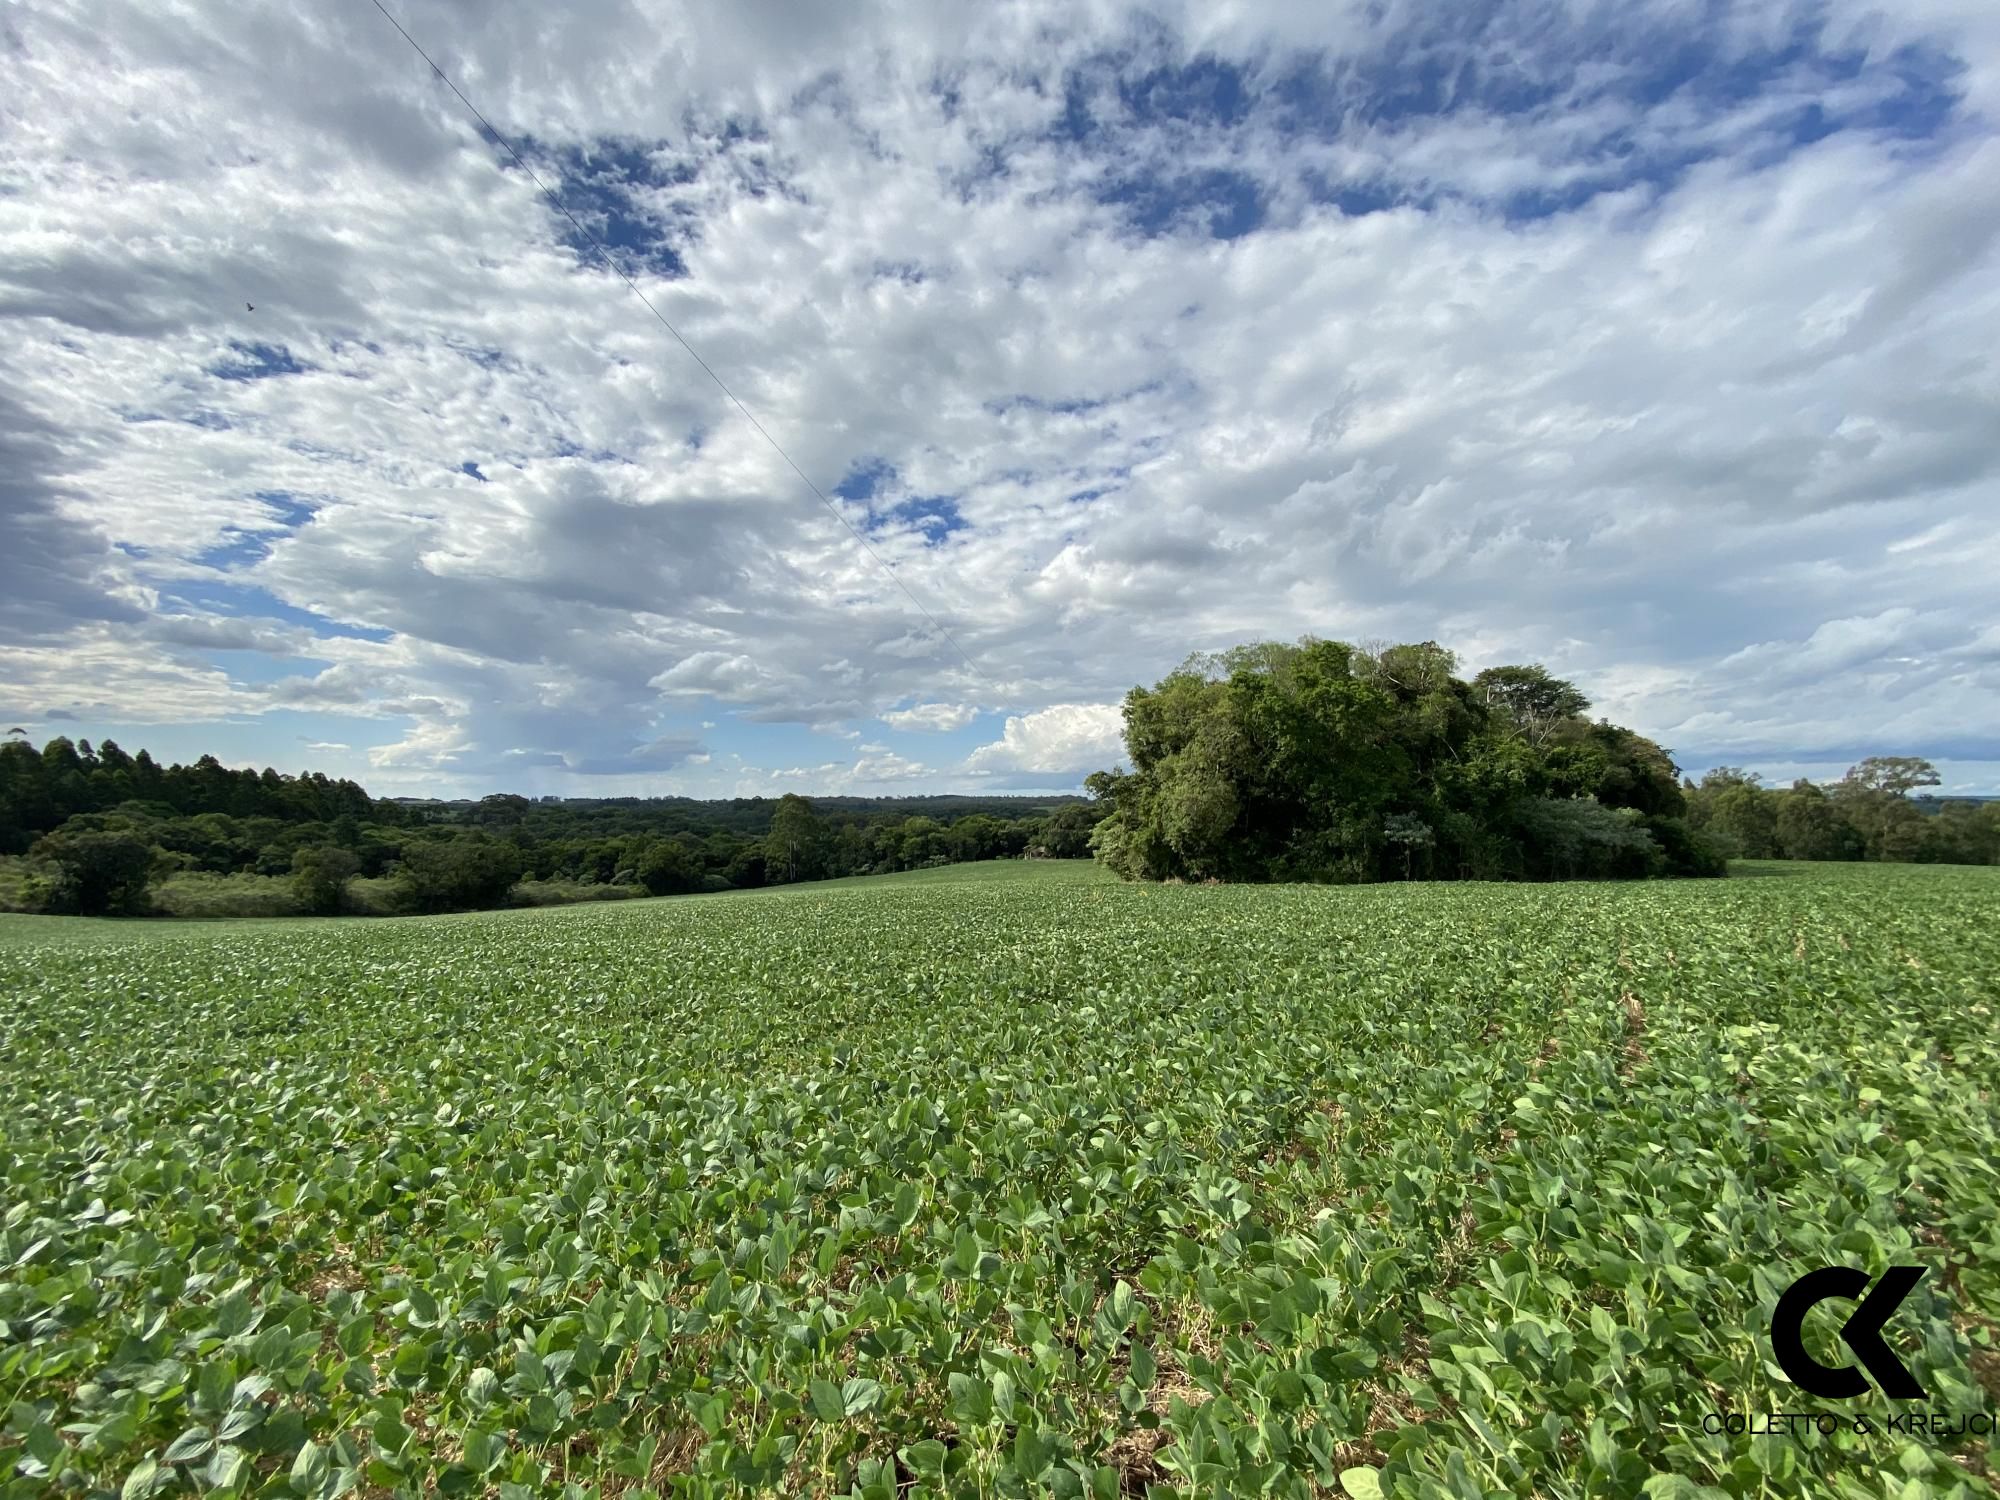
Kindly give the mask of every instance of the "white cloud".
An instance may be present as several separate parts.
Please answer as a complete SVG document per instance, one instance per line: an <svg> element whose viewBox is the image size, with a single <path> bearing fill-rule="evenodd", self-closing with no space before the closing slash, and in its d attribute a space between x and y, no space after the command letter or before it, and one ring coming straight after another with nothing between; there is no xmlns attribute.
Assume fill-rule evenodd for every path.
<svg viewBox="0 0 2000 1500"><path fill-rule="evenodd" d="M978 708L972 704L922 703L903 709L886 711L878 715L882 722L898 730L947 731L961 728L972 722L978 715Z"/></svg>
<svg viewBox="0 0 2000 1500"><path fill-rule="evenodd" d="M722 701L752 701L770 679L769 674L746 655L707 651L693 654L653 677L648 684L664 694L712 696Z"/></svg>
<svg viewBox="0 0 2000 1500"><path fill-rule="evenodd" d="M1109 769L1123 757L1122 714L1118 704L1060 704L1006 720L1001 740L976 748L965 761L968 769L981 773L1021 772L1079 780L1090 771Z"/></svg>
<svg viewBox="0 0 2000 1500"><path fill-rule="evenodd" d="M463 727L453 723L420 723L400 741L369 749L369 761L377 769L432 771L448 765L462 755L468 747L467 735Z"/></svg>
<svg viewBox="0 0 2000 1500"><path fill-rule="evenodd" d="M741 796L771 795L770 783L789 783L802 792L826 795L866 795L887 792L907 796L913 791L910 783L932 781L938 774L937 769L886 750L863 754L851 763L827 762L816 765L774 769L763 773L761 778L739 779L733 794Z"/></svg>
<svg viewBox="0 0 2000 1500"><path fill-rule="evenodd" d="M521 0L412 20L475 99L569 189L617 144L631 225L649 214L685 275L643 275L648 295L823 489L876 464L877 494L838 503L896 576L857 546L613 275L579 260L556 219L371 9L51 3L10 15L0 168L0 721L215 725L284 708L384 722L371 788L726 791L793 757L782 724L844 735L964 728L978 704L1009 716L1002 737L956 768L839 762L826 784L964 785L1077 774L1117 759L1105 705L1193 651L1258 636L1436 638L1484 662L1541 658L1683 753L1808 750L1884 739L2000 760L1989 702L2000 329L2000 10L1973 2L1724 8L1704 40L1747 90L1640 89L1686 21L1670 0L1543 25L1531 5L1495 5L1472 52L1418 7L1383 18L1281 5L647 8L585 5L558 40ZM1201 57L1237 72L1242 112L1144 104ZM1416 58L1465 94L1433 110L1389 109ZM1225 241L1202 230L1229 211L1190 172L1256 197L1257 230ZM727 719L741 764L692 747ZM1318 116L1292 103L1323 58ZM1801 143L1806 104L1840 129ZM1097 121L1083 138L1062 125L1071 100ZM285 351L291 373L236 379ZM906 585L977 668L910 606Z"/></svg>

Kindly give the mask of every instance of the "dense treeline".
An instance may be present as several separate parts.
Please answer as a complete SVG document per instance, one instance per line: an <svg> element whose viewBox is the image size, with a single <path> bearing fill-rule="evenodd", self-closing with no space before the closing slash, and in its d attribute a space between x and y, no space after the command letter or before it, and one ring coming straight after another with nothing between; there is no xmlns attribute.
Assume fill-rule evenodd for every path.
<svg viewBox="0 0 2000 1500"><path fill-rule="evenodd" d="M1685 785L1689 821L1730 857L1962 864L2000 864L2000 803L1912 796L1920 788L1938 785L1940 778L1929 762L1915 757L1870 757L1849 770L1842 780L1822 785L1801 778L1785 789L1763 786L1761 774L1726 765L1709 771L1698 784Z"/></svg>
<svg viewBox="0 0 2000 1500"><path fill-rule="evenodd" d="M457 802L373 799L354 781L227 768L210 756L168 767L109 742L0 742L0 909L204 915L432 911L731 889L1002 857L1098 857L1129 878L1346 881L1422 878L1561 879L1721 873L1726 857L2000 863L2000 805L1913 797L1940 780L1926 760L1873 756L1835 783L1767 787L1756 773L1725 766L1687 782L1660 745L1588 715L1584 695L1538 666L1494 668L1461 681L1452 654L1431 642L1372 651L1310 639L1200 657L1124 702L1129 770L1091 776L1092 800L999 798L829 799L532 799L508 794Z"/></svg>
<svg viewBox="0 0 2000 1500"><path fill-rule="evenodd" d="M1539 666L1503 666L1461 680L1453 654L1431 641L1374 651L1310 638L1297 645L1263 643L1193 659L1152 688L1134 688L1123 704L1129 771L1097 772L1088 786L1111 810L1093 836L1097 857L1130 879L1341 882L1393 879L1576 879L1721 874L1729 854L1909 858L1937 845L1910 834L1926 822L1895 781L1827 793L1811 788L1748 798L1741 780L1707 790L1686 788L1668 751L1633 731L1589 716L1586 696ZM1952 823L1991 828L1990 814ZM1797 837L1777 836L1780 814ZM1775 830L1768 839L1750 835L1751 825Z"/></svg>
<svg viewBox="0 0 2000 1500"><path fill-rule="evenodd" d="M313 773L292 778L273 771L230 770L208 755L189 765L159 766L144 749L132 756L108 739L97 749L58 736L39 749L17 737L0 744L0 854L23 854L37 835L53 831L75 815L108 811L130 803L163 820L211 813L262 824L329 824L343 817L395 824L402 811L395 804L374 802L358 784Z"/></svg>
<svg viewBox="0 0 2000 1500"><path fill-rule="evenodd" d="M153 910L211 915L357 911L431 911L749 887L1009 856L1084 857L1098 810L1077 799L835 799L831 814L798 796L705 803L678 798L562 801L496 794L474 802L410 803L371 798L354 782L227 768L208 755L188 766L161 766L145 754L58 737L38 748L18 738L0 745L0 855L7 855L0 906L31 910L133 914Z"/></svg>

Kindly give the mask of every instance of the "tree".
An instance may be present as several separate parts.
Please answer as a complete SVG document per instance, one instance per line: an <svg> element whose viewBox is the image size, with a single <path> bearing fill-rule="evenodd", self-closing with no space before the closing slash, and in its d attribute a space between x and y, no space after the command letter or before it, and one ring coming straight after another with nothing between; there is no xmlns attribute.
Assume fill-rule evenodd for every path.
<svg viewBox="0 0 2000 1500"><path fill-rule="evenodd" d="M1384 829L1385 839L1402 850L1404 865L1404 879L1411 879L1412 853L1419 848L1428 849L1435 841L1433 832L1423 820L1411 814L1395 814L1387 819Z"/></svg>
<svg viewBox="0 0 2000 1500"><path fill-rule="evenodd" d="M1918 862L1985 865L2000 862L2000 802L1978 806L1964 802L1947 802L1924 820L1918 848L1913 856Z"/></svg>
<svg viewBox="0 0 2000 1500"><path fill-rule="evenodd" d="M1035 844L1044 858L1088 858L1091 852L1090 838L1098 820L1099 812L1088 803L1069 803L1054 809L1043 822Z"/></svg>
<svg viewBox="0 0 2000 1500"><path fill-rule="evenodd" d="M1588 698L1571 683L1553 676L1540 664L1502 666L1486 669L1473 678L1471 686L1482 702L1508 720L1530 743L1539 745L1559 722L1581 716L1591 707Z"/></svg>
<svg viewBox="0 0 2000 1500"><path fill-rule="evenodd" d="M1134 688L1123 704L1129 771L1097 773L1086 786L1109 812L1091 837L1098 859L1130 878L1346 881L1411 878L1420 849L1428 869L1464 876L1685 873L1713 868L1712 852L1677 824L1685 805L1670 752L1628 729L1583 719L1584 695L1539 667L1495 667L1468 685L1454 676L1452 655L1432 641L1361 651L1343 643L1307 638L1295 646L1269 641L1190 660L1151 689Z"/></svg>
<svg viewBox="0 0 2000 1500"><path fill-rule="evenodd" d="M445 839L414 841L404 846L398 875L405 904L419 913L501 906L525 866L519 848L478 832Z"/></svg>
<svg viewBox="0 0 2000 1500"><path fill-rule="evenodd" d="M111 831L64 831L48 835L35 845L31 854L56 864L58 874L50 899L51 910L82 915L138 915L147 909L147 884L155 860L155 849L131 833Z"/></svg>
<svg viewBox="0 0 2000 1500"><path fill-rule="evenodd" d="M1526 873L1535 878L1560 879L1640 878L1663 867L1664 861L1642 815L1632 808L1613 809L1588 798L1561 799L1545 798L1523 802L1516 812L1528 861Z"/></svg>
<svg viewBox="0 0 2000 1500"><path fill-rule="evenodd" d="M492 794L482 798L473 814L479 821L497 826L510 827L522 822L532 805L526 797L515 794Z"/></svg>
<svg viewBox="0 0 2000 1500"><path fill-rule="evenodd" d="M820 864L826 829L809 799L788 792L778 802L765 843L765 864L767 877L779 882L792 882L814 878L821 873Z"/></svg>
<svg viewBox="0 0 2000 1500"><path fill-rule="evenodd" d="M1543 755L1549 770L1551 794L1568 797L1589 797L1609 807L1634 809L1649 817L1679 817L1687 810L1678 772L1668 751L1641 735L1609 723L1572 720L1554 726L1543 739Z"/></svg>
<svg viewBox="0 0 2000 1500"><path fill-rule="evenodd" d="M1761 786L1758 774L1723 765L1709 771L1697 788L1686 794L1689 824L1707 834L1725 853L1737 857L1760 859L1778 858L1783 853L1778 830L1779 795Z"/></svg>
<svg viewBox="0 0 2000 1500"><path fill-rule="evenodd" d="M1781 857L1797 860L1860 860L1865 852L1865 843L1859 831L1847 819L1844 808L1822 788L1802 777L1787 791L1778 796L1775 820L1776 837Z"/></svg>
<svg viewBox="0 0 2000 1500"><path fill-rule="evenodd" d="M661 840L652 844L640 858L636 866L637 879L650 894L657 896L689 892L700 888L702 877L700 868L681 843L675 840Z"/></svg>
<svg viewBox="0 0 2000 1500"><path fill-rule="evenodd" d="M1920 757L1896 756L1872 756L1865 759L1848 771L1841 787L1846 790L1902 797L1919 787L1941 785L1941 778L1932 763Z"/></svg>
<svg viewBox="0 0 2000 1500"><path fill-rule="evenodd" d="M308 912L324 915L338 914L344 907L348 883L359 873L362 864L359 856L349 849L331 845L297 848L291 860L294 894Z"/></svg>
<svg viewBox="0 0 2000 1500"><path fill-rule="evenodd" d="M1940 785L1940 777L1930 762L1919 757L1877 756L1866 758L1851 769L1834 790L1847 817L1863 837L1867 858L1888 861L1908 861L1916 857L1924 842L1923 817L1907 796L1916 787Z"/></svg>
<svg viewBox="0 0 2000 1500"><path fill-rule="evenodd" d="M764 886L768 879L766 856L762 844L752 844L739 849L724 868L721 874L731 886L741 889L752 889Z"/></svg>

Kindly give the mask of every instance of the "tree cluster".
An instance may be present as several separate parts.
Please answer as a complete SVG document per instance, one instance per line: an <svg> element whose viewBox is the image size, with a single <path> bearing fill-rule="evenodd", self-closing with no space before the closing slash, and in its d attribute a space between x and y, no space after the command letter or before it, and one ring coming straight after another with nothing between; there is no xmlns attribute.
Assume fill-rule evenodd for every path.
<svg viewBox="0 0 2000 1500"><path fill-rule="evenodd" d="M1094 835L1097 857L1129 879L1354 882L1390 879L1568 879L1720 874L1723 858L1685 819L1685 799L1670 752L1630 730L1586 716L1590 704L1579 690L1537 666L1501 666L1461 680L1453 654L1431 641L1372 650L1309 638L1295 645L1270 641L1192 659L1152 688L1134 688L1123 703L1128 770L1095 773L1087 784L1110 812Z"/></svg>
<svg viewBox="0 0 2000 1500"><path fill-rule="evenodd" d="M702 802L682 798L538 800L507 793L461 802L375 800L353 782L227 768L208 755L189 766L160 766L147 755L57 737L38 748L18 738L0 744L0 852L29 871L22 904L34 910L134 915L149 910L150 894L177 877L258 877L287 884L293 909L328 914L354 909L356 881L378 886L367 909L424 912L499 906L518 899L553 900L723 890L1002 857L1086 857L1099 809L1079 799L975 798L825 799L817 805L795 795Z"/></svg>
<svg viewBox="0 0 2000 1500"><path fill-rule="evenodd" d="M1921 789L1941 784L1934 766L1922 758L1880 756L1863 759L1840 780L1822 785L1802 778L1783 789L1764 785L1760 773L1729 766L1717 767L1684 788L1689 822L1731 857L1963 864L2000 864L2000 803L1922 796Z"/></svg>
<svg viewBox="0 0 2000 1500"><path fill-rule="evenodd" d="M266 829L280 825L329 824L345 818L396 825L401 819L397 804L374 802L358 784L317 773L285 777L273 770L232 770L208 755L189 765L161 766L143 749L133 756L108 739L96 748L58 735L39 748L16 736L0 743L0 854L24 854L37 836L58 829L74 816L136 805L156 822L212 814Z"/></svg>

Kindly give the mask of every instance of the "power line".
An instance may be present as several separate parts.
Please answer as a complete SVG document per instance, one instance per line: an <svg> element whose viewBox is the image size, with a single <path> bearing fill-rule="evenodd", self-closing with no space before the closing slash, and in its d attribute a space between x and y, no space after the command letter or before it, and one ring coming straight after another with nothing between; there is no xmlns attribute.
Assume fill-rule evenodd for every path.
<svg viewBox="0 0 2000 1500"><path fill-rule="evenodd" d="M501 144L539 190L677 342L754 429L884 571L937 633L950 645L973 674L997 694L998 689L880 553L811 478L665 316L611 254L608 248L576 217L558 195L543 182L511 140L498 131L385 6L382 0L371 0L375 6L488 135Z"/></svg>

